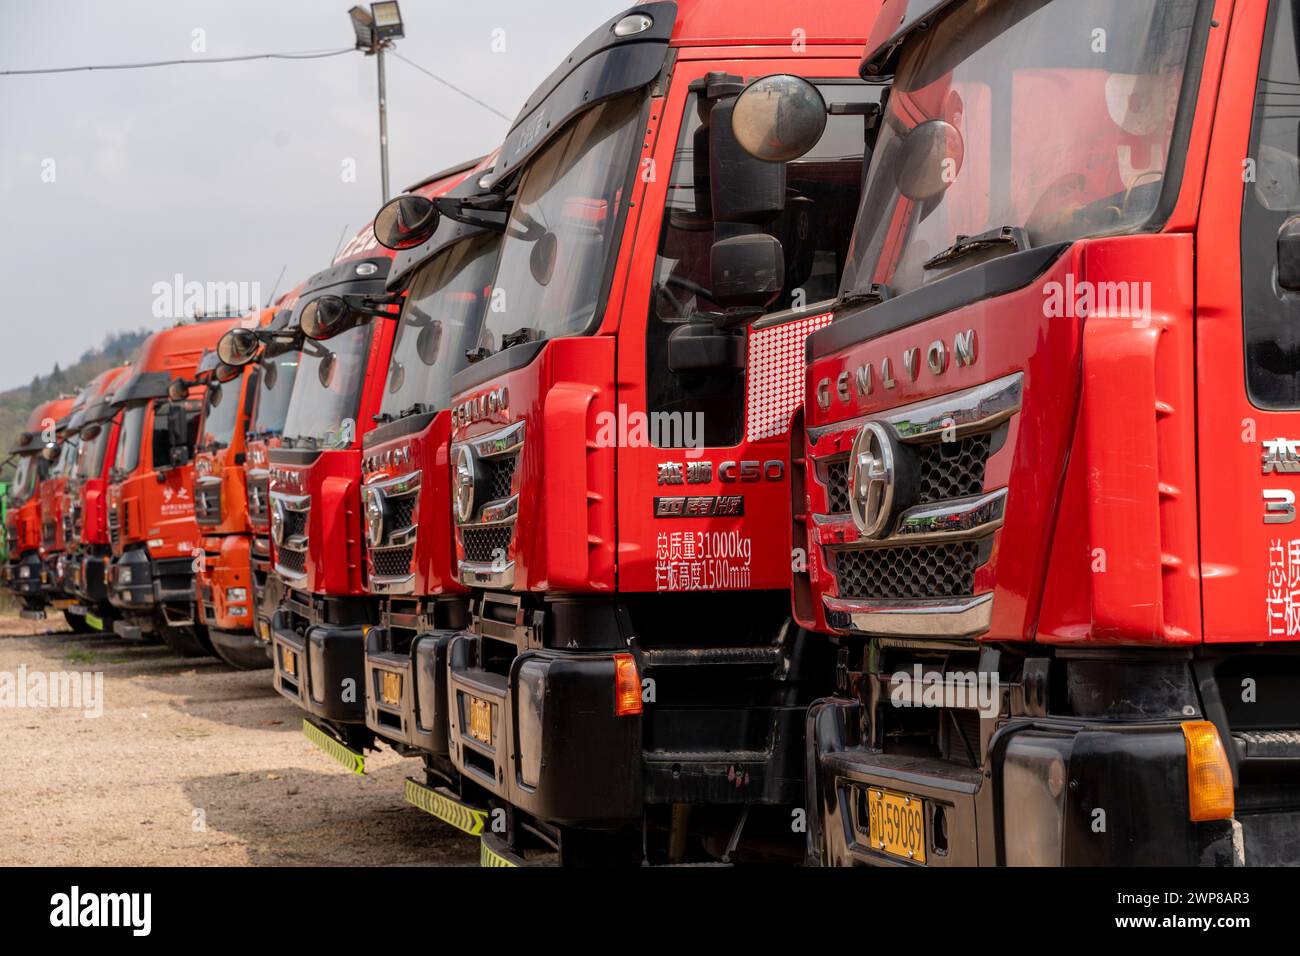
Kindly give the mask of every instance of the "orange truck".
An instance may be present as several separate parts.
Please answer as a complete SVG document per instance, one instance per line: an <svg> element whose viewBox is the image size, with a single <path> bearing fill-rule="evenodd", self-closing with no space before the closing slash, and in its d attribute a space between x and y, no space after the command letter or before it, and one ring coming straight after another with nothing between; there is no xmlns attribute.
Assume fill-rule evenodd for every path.
<svg viewBox="0 0 1300 956"><path fill-rule="evenodd" d="M39 405L31 412L25 429L9 452L18 459L15 475L10 487L6 520L7 551L8 557L4 571L4 583L20 598L22 618L44 619L46 575L42 555L42 529L40 485L50 474L51 464L45 450L55 448L58 423L68 415L74 402L72 397L62 396Z"/></svg>
<svg viewBox="0 0 1300 956"><path fill-rule="evenodd" d="M267 372L273 366L256 363L237 369L221 363L215 352L208 352L200 363L199 375L207 380L194 463L193 494L203 553L197 569L199 602L204 626L217 656L232 666L244 670L270 666L266 646L257 638L254 627L254 596L251 561L252 540L246 473L251 418L263 375L277 376L279 371ZM243 328L270 328L278 310L268 307L242 321Z"/></svg>
<svg viewBox="0 0 1300 956"><path fill-rule="evenodd" d="M192 495L193 454L197 441L203 389L194 384L181 401L168 396L174 379L194 380L201 357L226 331L238 325L238 319L212 318L183 322L153 334L142 344L136 364L112 397L121 419L108 491L108 528L113 553L108 580L109 601L120 616L113 628L122 637L159 639L183 656L200 656L211 649L196 607L195 570L203 555Z"/></svg>

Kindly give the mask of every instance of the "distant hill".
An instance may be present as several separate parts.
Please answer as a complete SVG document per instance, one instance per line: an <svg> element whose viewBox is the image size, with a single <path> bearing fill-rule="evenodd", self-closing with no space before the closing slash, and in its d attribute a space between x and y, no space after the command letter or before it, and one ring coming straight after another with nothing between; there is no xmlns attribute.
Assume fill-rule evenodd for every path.
<svg viewBox="0 0 1300 956"><path fill-rule="evenodd" d="M57 363L49 373L35 376L29 385L0 392L0 461L14 443L17 436L23 429L32 409L40 403L63 394L73 395L102 371L132 359L139 347L150 334L149 330L143 328L133 331L111 332L100 347L89 349L72 365L62 369ZM12 467L6 467L0 477L6 479L11 476Z"/></svg>

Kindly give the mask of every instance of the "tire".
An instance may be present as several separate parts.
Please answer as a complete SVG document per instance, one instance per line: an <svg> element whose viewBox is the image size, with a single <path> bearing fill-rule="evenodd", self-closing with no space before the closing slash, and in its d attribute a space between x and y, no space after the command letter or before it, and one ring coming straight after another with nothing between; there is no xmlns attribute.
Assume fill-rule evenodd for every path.
<svg viewBox="0 0 1300 956"><path fill-rule="evenodd" d="M248 636L209 629L208 635L217 657L230 666L238 670L257 670L270 668L272 663L267 645L253 638L250 632Z"/></svg>
<svg viewBox="0 0 1300 956"><path fill-rule="evenodd" d="M207 635L200 636L200 629L193 626L166 626L158 629L157 633L161 638L164 644L176 655L187 658L205 657L210 655L209 645L205 646L204 639Z"/></svg>

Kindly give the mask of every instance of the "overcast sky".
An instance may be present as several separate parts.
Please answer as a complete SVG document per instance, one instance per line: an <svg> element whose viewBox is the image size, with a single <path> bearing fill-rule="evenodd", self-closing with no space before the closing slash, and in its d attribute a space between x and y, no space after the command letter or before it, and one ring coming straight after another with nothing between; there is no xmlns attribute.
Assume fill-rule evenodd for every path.
<svg viewBox="0 0 1300 956"><path fill-rule="evenodd" d="M381 202L375 59L355 52L328 59L169 66L155 69L0 77L0 286L4 296L0 354L0 389L24 384L57 362L68 364L114 329L171 324L153 314L158 282L259 283L264 299L286 266L281 292L328 265L346 224L350 236L372 217ZM0 70L339 49L354 43L345 0L0 0ZM400 0L407 33L395 50L513 118L525 98L579 41L632 0L565 0L559 5L526 0ZM387 62L391 185L394 192L429 174L498 146L510 124L391 55Z"/></svg>

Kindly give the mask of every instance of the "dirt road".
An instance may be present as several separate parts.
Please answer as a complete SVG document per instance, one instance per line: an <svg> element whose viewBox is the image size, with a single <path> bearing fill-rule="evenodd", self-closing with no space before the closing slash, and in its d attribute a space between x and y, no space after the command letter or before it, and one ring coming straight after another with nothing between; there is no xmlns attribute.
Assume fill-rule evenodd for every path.
<svg viewBox="0 0 1300 956"><path fill-rule="evenodd" d="M5 761L0 778L0 865L477 865L479 844L404 802L402 780L417 768L388 750L367 754L367 776L354 776L320 752L302 736L300 713L272 690L268 671L236 672L215 660L178 658L160 645L129 644L114 636L73 636L59 620L28 622L0 615L0 749ZM81 709L22 706L14 690L20 673L29 687L53 673L91 675ZM93 686L95 673L103 673L102 715L93 717ZM5 701L6 675L11 698Z"/></svg>

